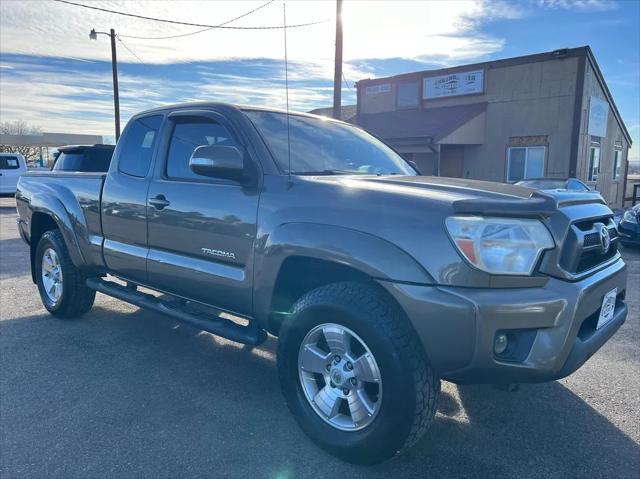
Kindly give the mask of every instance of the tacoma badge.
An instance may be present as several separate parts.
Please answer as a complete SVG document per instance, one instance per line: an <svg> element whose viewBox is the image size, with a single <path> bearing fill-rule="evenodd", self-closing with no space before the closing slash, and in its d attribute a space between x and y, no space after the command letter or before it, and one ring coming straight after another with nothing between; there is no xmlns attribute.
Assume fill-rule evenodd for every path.
<svg viewBox="0 0 640 479"><path fill-rule="evenodd" d="M201 250L204 254L219 257L230 259L234 259L236 258L234 253L229 252L221 250L214 249L202 247Z"/></svg>

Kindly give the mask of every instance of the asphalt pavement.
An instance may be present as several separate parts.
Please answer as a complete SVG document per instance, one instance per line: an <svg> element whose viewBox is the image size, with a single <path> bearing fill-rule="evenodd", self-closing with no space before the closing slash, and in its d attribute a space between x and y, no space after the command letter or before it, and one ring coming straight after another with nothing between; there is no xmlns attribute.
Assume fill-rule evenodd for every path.
<svg viewBox="0 0 640 479"><path fill-rule="evenodd" d="M519 392L504 392L488 386L456 386L445 382L438 416L428 434L408 453L375 467L358 467L341 462L316 447L299 429L284 404L277 380L274 338L256 349L241 346L99 294L93 310L80 320L59 320L45 313L30 277L28 249L16 233L14 198L0 198L0 478L155 478L210 477L289 479L303 477L333 478L474 477L640 478L640 250L622 252L630 271L627 297L631 311L626 323L608 343L571 377L551 383L522 386Z"/></svg>

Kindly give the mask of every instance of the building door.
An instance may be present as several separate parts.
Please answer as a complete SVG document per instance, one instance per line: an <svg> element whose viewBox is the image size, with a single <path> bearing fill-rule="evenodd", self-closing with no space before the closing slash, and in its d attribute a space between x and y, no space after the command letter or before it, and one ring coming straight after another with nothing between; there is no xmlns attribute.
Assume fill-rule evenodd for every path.
<svg viewBox="0 0 640 479"><path fill-rule="evenodd" d="M442 145L440 152L440 176L447 177L454 177L459 178L463 177L464 159L464 148L460 146Z"/></svg>

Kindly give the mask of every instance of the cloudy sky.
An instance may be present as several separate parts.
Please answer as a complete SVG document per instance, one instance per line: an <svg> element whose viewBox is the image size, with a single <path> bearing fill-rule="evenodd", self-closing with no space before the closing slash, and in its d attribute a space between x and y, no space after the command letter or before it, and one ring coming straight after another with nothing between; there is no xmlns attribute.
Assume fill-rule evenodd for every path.
<svg viewBox="0 0 640 479"><path fill-rule="evenodd" d="M203 28L155 22L87 9L50 0L32 1L0 0L0 120L23 119L48 131L92 133L112 136L112 94L109 38L101 35L96 42L88 39L90 28L103 31L115 28L121 40L118 44L122 120L138 111L170 102L213 100L284 107L283 30L211 30L177 38L161 38L195 32ZM343 9L344 29L344 103L355 103L353 83L361 79L585 45L591 45L635 144L630 158L640 159L640 0L578 0L388 1L345 0ZM317 25L289 30L288 37L291 108L304 111L331 104L333 68L335 1L286 1L287 24L294 24L328 20ZM267 0L222 2L106 1L73 0L107 9L198 24L218 25L264 4ZM238 26L278 26L283 24L283 1L278 0L229 25Z"/></svg>

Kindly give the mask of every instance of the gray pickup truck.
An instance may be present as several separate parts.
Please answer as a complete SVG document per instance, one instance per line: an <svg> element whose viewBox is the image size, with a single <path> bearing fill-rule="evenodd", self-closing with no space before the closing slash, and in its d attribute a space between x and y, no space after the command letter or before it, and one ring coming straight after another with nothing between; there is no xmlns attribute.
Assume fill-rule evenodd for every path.
<svg viewBox="0 0 640 479"><path fill-rule="evenodd" d="M618 236L611 211L597 193L568 191L543 192L507 184L422 176L389 147L356 126L311 115L210 103L195 103L159 108L136 115L128 123L118 143L108 173L36 172L21 177L17 194L19 232L31 248L31 272L45 306L55 317L75 317L90 311L97 291L241 343L258 346L270 334L278 337L278 371L285 400L302 429L321 447L353 463L378 463L411 446L426 432L435 415L441 379L458 383L508 384L556 380L574 372L617 331L626 318L626 267L617 249Z"/></svg>

